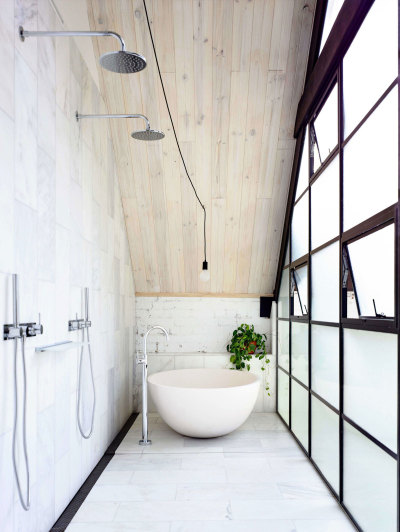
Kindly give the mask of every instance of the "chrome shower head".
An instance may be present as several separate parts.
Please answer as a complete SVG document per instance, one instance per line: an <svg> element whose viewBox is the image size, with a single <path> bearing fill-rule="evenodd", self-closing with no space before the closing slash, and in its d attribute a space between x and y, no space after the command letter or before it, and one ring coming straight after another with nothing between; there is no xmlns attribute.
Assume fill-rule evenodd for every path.
<svg viewBox="0 0 400 532"><path fill-rule="evenodd" d="M146 59L141 55L137 53L122 50L105 53L98 59L102 67L112 72L124 74L127 74L139 72L146 67Z"/></svg>
<svg viewBox="0 0 400 532"><path fill-rule="evenodd" d="M99 61L102 67L110 71L118 73L134 73L139 72L146 67L146 59L141 55L137 53L129 52L125 50L125 43L122 37L115 32L111 31L27 31L20 25L18 30L20 39L23 43L27 37L41 37L45 36L62 37L77 37L110 36L118 40L121 46L121 50L106 53L101 56Z"/></svg>
<svg viewBox="0 0 400 532"><path fill-rule="evenodd" d="M160 140L165 137L164 133L160 131L149 129L145 129L147 130L136 131L131 133L131 137L137 140L148 141L153 141Z"/></svg>

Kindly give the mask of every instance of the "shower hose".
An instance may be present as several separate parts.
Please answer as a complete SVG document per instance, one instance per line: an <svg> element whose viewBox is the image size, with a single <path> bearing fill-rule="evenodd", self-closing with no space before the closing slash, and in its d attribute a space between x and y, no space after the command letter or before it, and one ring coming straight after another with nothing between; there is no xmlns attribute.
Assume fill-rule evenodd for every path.
<svg viewBox="0 0 400 532"><path fill-rule="evenodd" d="M23 451L26 473L26 500L22 493L21 483L18 471L17 462L17 436L18 414L18 390L17 367L18 345L18 340L14 339L14 406L15 410L13 432L12 454L14 471L20 502L25 511L28 511L30 507L30 478L29 465L26 436L26 411L27 379L25 353L25 338L23 335L21 338L22 364L23 376L23 393L22 416L22 437Z"/></svg>
<svg viewBox="0 0 400 532"><path fill-rule="evenodd" d="M80 433L84 439L89 439L92 434L94 425L94 419L96 403L96 399L94 378L93 369L91 349L89 333L89 329L85 327L82 330L82 344L80 352L79 368L78 375L78 388L77 411L77 420ZM89 432L85 434L81 421L80 416L82 388L82 374L83 354L85 345L85 329L87 334L87 343L88 349L90 370L92 387L93 391L93 404L90 427Z"/></svg>

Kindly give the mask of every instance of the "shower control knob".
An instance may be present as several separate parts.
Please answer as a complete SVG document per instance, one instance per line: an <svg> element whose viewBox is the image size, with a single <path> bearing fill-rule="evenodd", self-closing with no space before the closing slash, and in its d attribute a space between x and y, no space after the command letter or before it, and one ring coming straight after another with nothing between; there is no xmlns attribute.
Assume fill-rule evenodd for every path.
<svg viewBox="0 0 400 532"><path fill-rule="evenodd" d="M23 334L23 330L22 327L18 326L11 325L5 324L3 330L3 339L6 340L12 340L16 338L21 338Z"/></svg>

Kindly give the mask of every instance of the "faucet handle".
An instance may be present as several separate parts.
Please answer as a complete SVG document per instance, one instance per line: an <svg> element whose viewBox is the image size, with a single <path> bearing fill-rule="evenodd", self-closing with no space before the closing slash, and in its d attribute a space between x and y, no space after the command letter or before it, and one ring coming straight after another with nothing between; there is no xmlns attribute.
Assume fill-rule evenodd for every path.
<svg viewBox="0 0 400 532"><path fill-rule="evenodd" d="M143 353L137 353L136 357L136 361L137 365L142 364L146 364L147 362L147 356Z"/></svg>

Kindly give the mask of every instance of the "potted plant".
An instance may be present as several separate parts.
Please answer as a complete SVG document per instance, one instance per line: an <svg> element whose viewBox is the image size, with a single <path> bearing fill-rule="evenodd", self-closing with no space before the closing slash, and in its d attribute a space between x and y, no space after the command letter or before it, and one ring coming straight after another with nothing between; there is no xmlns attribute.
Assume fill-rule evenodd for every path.
<svg viewBox="0 0 400 532"><path fill-rule="evenodd" d="M266 334L259 334L254 331L254 325L242 324L234 330L230 342L227 346L227 350L230 354L231 352L230 361L234 366L232 369L242 370L246 368L250 372L250 363L253 357L254 357L263 362L260 370L265 371L265 365L271 361L267 358L266 343L267 338ZM270 396L268 383L265 388Z"/></svg>

